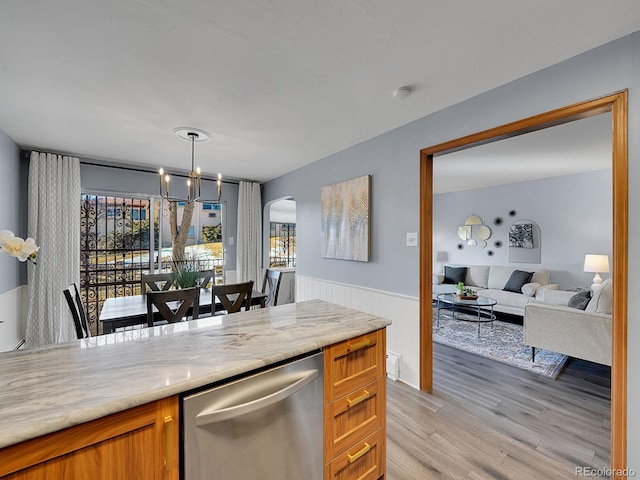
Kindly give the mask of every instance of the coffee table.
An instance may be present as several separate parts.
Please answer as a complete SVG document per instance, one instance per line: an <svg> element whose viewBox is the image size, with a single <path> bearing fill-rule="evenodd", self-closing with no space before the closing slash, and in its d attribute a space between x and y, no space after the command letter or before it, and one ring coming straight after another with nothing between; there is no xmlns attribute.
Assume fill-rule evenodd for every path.
<svg viewBox="0 0 640 480"><path fill-rule="evenodd" d="M479 296L475 299L460 299L455 295L451 293L437 294L437 315L436 326L439 327L439 322L442 309L452 312L451 319L472 322L477 322L477 337L480 337L480 323L491 323L497 318L493 310L493 306L497 304L497 300L489 297ZM476 314L473 316L457 316L456 313Z"/></svg>

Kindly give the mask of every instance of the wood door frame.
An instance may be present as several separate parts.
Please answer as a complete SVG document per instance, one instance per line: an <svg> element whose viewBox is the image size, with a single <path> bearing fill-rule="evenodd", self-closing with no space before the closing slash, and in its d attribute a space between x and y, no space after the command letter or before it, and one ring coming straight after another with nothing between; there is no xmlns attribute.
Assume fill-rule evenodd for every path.
<svg viewBox="0 0 640 480"><path fill-rule="evenodd" d="M612 114L612 276L613 283L611 395L611 467L614 472L626 470L627 442L627 367L628 257L628 90L560 108L422 149L420 153L420 384L420 390L431 392L433 385L432 305L433 191L433 157L562 124L608 112ZM627 478L616 474L615 478Z"/></svg>

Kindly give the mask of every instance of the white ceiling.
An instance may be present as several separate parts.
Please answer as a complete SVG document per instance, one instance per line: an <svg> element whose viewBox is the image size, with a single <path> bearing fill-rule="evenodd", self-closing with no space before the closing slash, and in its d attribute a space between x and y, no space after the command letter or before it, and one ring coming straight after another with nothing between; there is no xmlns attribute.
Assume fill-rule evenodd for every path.
<svg viewBox="0 0 640 480"><path fill-rule="evenodd" d="M612 116L607 113L495 142L440 156L434 158L434 194L487 187L584 172L612 169Z"/></svg>
<svg viewBox="0 0 640 480"><path fill-rule="evenodd" d="M213 133L213 141L196 145L196 161L207 175L221 171L226 177L265 181L490 89L640 29L640 3L636 0L538 0L530 2L502 0L335 0L313 1L287 0L55 0L1 0L0 5L0 128L22 147L69 153L74 155L155 168L159 165L186 170L190 163L190 145L171 134L174 127L196 127ZM406 100L393 99L392 92L402 85L412 85L416 91Z"/></svg>

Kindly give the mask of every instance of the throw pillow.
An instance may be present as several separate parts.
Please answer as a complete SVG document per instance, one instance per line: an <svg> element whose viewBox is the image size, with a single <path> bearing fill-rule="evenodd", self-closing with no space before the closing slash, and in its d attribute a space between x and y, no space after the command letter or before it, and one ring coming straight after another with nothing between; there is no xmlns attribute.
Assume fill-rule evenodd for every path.
<svg viewBox="0 0 640 480"><path fill-rule="evenodd" d="M521 293L523 285L529 283L534 272L527 272L519 270L514 270L505 285L503 289L504 291L508 291L516 293Z"/></svg>
<svg viewBox="0 0 640 480"><path fill-rule="evenodd" d="M448 284L456 284L460 282L465 283L466 277L467 267L453 267L445 265L444 270L445 277L443 283Z"/></svg>
<svg viewBox="0 0 640 480"><path fill-rule="evenodd" d="M612 279L607 279L600 285L594 288L592 297L585 310L586 311L592 313L600 313L611 314L612 308Z"/></svg>
<svg viewBox="0 0 640 480"><path fill-rule="evenodd" d="M568 302L568 307L576 308L584 311L588 304L591 299L591 290L586 290L588 291L583 291L578 293L570 298Z"/></svg>
<svg viewBox="0 0 640 480"><path fill-rule="evenodd" d="M533 297L535 295L536 291L541 285L540 283L534 282L530 282L532 283L527 283L523 285L521 290L524 295L529 297Z"/></svg>

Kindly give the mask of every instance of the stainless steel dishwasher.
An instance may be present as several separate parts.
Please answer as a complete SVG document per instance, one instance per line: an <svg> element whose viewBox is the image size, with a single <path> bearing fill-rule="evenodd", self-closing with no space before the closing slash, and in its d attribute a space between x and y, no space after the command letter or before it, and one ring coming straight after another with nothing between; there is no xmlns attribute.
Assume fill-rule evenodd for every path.
<svg viewBox="0 0 640 480"><path fill-rule="evenodd" d="M323 353L319 352L246 377L186 396L183 400L183 427L182 468L184 480L250 480L254 479L283 480L301 479L318 480L323 479Z"/></svg>

